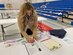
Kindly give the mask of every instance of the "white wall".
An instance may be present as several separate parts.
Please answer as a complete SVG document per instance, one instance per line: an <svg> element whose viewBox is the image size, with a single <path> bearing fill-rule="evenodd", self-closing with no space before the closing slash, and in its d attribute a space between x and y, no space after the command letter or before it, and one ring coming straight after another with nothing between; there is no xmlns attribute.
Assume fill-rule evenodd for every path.
<svg viewBox="0 0 73 55"><path fill-rule="evenodd" d="M27 0L0 0L1 5L2 3L6 4L7 3L11 3L13 7L13 9L17 9L20 8L21 4L22 4ZM54 0L30 0L33 2L31 3L36 3L48 1L48 2L51 1L56 1Z"/></svg>
<svg viewBox="0 0 73 55"><path fill-rule="evenodd" d="M3 4L4 2L4 0L0 0L0 4Z"/></svg>
<svg viewBox="0 0 73 55"><path fill-rule="evenodd" d="M45 2L45 0L32 0L32 4L33 3Z"/></svg>
<svg viewBox="0 0 73 55"><path fill-rule="evenodd" d="M5 4L5 7L7 3L11 3L13 8L13 9L17 9L20 8L21 4L22 4L26 1L24 0L0 0L0 4Z"/></svg>
<svg viewBox="0 0 73 55"><path fill-rule="evenodd" d="M25 2L22 0L17 1L19 0L13 0L15 1L12 0L12 2L13 8L20 8L21 4L22 4Z"/></svg>
<svg viewBox="0 0 73 55"><path fill-rule="evenodd" d="M12 4L13 8L13 9L17 9L20 8L21 4L23 4L24 0L8 0L10 1L5 1L5 4L9 2L10 3Z"/></svg>

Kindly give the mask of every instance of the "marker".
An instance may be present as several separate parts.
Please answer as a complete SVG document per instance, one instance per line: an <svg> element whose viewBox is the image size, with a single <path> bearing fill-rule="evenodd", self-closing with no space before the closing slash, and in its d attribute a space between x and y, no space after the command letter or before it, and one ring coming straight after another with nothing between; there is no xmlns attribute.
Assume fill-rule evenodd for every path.
<svg viewBox="0 0 73 55"><path fill-rule="evenodd" d="M36 45L36 46L40 52L41 51L42 51L38 44L37 45L37 41L35 41L32 45L32 46Z"/></svg>

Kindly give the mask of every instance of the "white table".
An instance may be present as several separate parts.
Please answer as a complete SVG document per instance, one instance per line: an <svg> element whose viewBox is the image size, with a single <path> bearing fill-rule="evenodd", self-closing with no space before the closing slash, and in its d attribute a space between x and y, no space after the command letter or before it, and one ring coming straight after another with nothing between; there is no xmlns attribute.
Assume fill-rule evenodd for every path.
<svg viewBox="0 0 73 55"><path fill-rule="evenodd" d="M16 9L9 9L11 10L7 9L3 9L5 10L0 10L0 13L3 13L8 12L6 13L11 12L19 12L19 10L18 9L14 10Z"/></svg>
<svg viewBox="0 0 73 55"><path fill-rule="evenodd" d="M55 51L51 51L49 52L53 55L73 55L73 43L68 42L70 43L67 42L72 40L65 41L62 39L57 38L53 36L52 37L52 38L60 43L61 43L62 47L59 49Z"/></svg>
<svg viewBox="0 0 73 55"><path fill-rule="evenodd" d="M31 55L73 55L73 27L71 28L66 28L65 30L67 31L66 35L64 39L60 39L54 36L51 36L51 38L58 42L62 45L62 47L53 51L50 51L47 47L42 44L43 43L38 42L38 44L42 51L38 51L37 47L35 46L32 47L30 44L26 44L29 51Z"/></svg>
<svg viewBox="0 0 73 55"><path fill-rule="evenodd" d="M17 23L17 18L15 19L0 19L0 23L2 31L3 41L5 38L4 32L5 34L4 29L5 28L14 24ZM2 26L5 24L11 24L5 27Z"/></svg>
<svg viewBox="0 0 73 55"><path fill-rule="evenodd" d="M53 36L52 35L52 39L56 40L57 41L62 44L62 48L59 49L55 51L49 53L52 53L52 55L73 55L73 27L69 27L71 28L67 28L65 29L67 33L66 34L64 38L62 39L57 38Z"/></svg>
<svg viewBox="0 0 73 55"><path fill-rule="evenodd" d="M17 18L15 19L0 19L0 25L5 24L10 24L8 23L12 24L10 23L16 23L17 22Z"/></svg>
<svg viewBox="0 0 73 55"><path fill-rule="evenodd" d="M67 37L71 38L73 41L73 27L69 27L71 28L67 28L65 29L67 33L66 36Z"/></svg>
<svg viewBox="0 0 73 55"><path fill-rule="evenodd" d="M64 41L53 36L52 37L53 39L59 42L62 46L62 47L56 50L52 51L51 51L45 46L41 43L38 43L38 44L42 51L39 51L36 46L32 46L29 44L27 44L27 46L28 50L31 55L73 55L73 45L69 45L65 42Z"/></svg>
<svg viewBox="0 0 73 55"><path fill-rule="evenodd" d="M56 37L52 36L51 35L52 39L53 39L58 42L62 45L62 47L56 50L52 51L51 51L45 46L40 42L37 43L39 47L40 47L42 51L39 51L37 47L35 46L37 45L32 46L31 44L27 43L25 48L23 45L17 44L16 44L13 46L5 48L5 45L2 43L0 43L0 55L16 55L14 54L21 55L29 55L27 54L28 52L26 50L26 46L30 54L31 55L73 55L73 43L70 43L69 41L69 43L63 40L66 40L64 39L60 39ZM65 30L70 30L66 32L68 33L69 32L72 32L73 32L73 28L69 28ZM71 37L73 34L71 33ZM69 33L68 35L69 36ZM20 49L20 50L19 51L19 49ZM67 36L67 35L66 35L66 36ZM69 37L68 37L68 38L69 38Z"/></svg>
<svg viewBox="0 0 73 55"><path fill-rule="evenodd" d="M13 24L17 22L17 20L15 19L8 19L9 17L9 13L16 12L14 13L18 13L20 11L18 9L14 10L16 9L9 9L11 10L7 9L2 9L4 10L0 10L1 17L0 21L1 29L2 27L2 31L3 41L4 39L4 32L5 34L4 29L5 28L12 25ZM5 27L2 26L5 24L12 24L10 25L9 25ZM7 18L5 20L4 17L6 13Z"/></svg>

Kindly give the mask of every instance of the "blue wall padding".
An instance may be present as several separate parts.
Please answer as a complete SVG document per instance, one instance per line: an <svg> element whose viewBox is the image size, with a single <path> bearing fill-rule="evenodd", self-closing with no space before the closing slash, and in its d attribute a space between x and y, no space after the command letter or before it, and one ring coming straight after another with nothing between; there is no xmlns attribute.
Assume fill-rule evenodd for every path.
<svg viewBox="0 0 73 55"><path fill-rule="evenodd" d="M71 25L73 25L73 21L72 20Z"/></svg>
<svg viewBox="0 0 73 55"><path fill-rule="evenodd" d="M48 8L72 8L73 10L73 0L62 0L58 1L48 2L47 7Z"/></svg>
<svg viewBox="0 0 73 55"><path fill-rule="evenodd" d="M5 5L4 4L0 4L0 8L5 8Z"/></svg>

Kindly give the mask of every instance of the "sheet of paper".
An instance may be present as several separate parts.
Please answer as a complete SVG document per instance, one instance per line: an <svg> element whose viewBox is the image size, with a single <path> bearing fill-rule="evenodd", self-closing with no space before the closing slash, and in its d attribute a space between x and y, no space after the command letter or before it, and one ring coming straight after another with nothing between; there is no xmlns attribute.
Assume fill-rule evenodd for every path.
<svg viewBox="0 0 73 55"><path fill-rule="evenodd" d="M50 40L46 40L42 42L45 46L51 50L53 50L57 49L61 47L61 44L60 44L54 40L52 39L48 39Z"/></svg>
<svg viewBox="0 0 73 55"><path fill-rule="evenodd" d="M31 55L34 55L39 52L39 51L36 45L34 45L30 43L26 44L28 50Z"/></svg>
<svg viewBox="0 0 73 55"><path fill-rule="evenodd" d="M24 45L20 44L15 44L10 46L6 46L6 44L2 43L0 43L0 55L28 55L28 54Z"/></svg>
<svg viewBox="0 0 73 55"><path fill-rule="evenodd" d="M31 55L53 55L49 52L50 50L45 47L41 42L39 42L35 43L32 47L32 44L26 44L28 50L30 54ZM40 52L38 48L42 49L41 50ZM37 45L39 46L36 46Z"/></svg>

